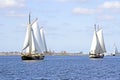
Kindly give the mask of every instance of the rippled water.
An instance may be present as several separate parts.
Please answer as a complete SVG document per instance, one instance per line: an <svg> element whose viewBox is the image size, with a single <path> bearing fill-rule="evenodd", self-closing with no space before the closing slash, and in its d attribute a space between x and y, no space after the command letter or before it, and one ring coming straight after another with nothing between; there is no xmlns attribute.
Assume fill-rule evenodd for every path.
<svg viewBox="0 0 120 80"><path fill-rule="evenodd" d="M46 56L44 60L42 61L22 61L20 57L21 56L0 56L0 80L120 80L120 56L109 56L105 57L102 59L89 59L88 56Z"/></svg>

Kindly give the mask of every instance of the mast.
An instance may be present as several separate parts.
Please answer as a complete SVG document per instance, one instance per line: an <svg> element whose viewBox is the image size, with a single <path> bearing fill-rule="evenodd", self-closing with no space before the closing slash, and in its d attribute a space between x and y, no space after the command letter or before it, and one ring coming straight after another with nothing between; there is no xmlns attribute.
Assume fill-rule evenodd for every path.
<svg viewBox="0 0 120 80"><path fill-rule="evenodd" d="M31 17L29 12L29 24L31 24Z"/></svg>
<svg viewBox="0 0 120 80"><path fill-rule="evenodd" d="M114 43L114 54L117 54L118 52L116 45Z"/></svg>
<svg viewBox="0 0 120 80"><path fill-rule="evenodd" d="M96 24L94 24L94 27L96 33Z"/></svg>
<svg viewBox="0 0 120 80"><path fill-rule="evenodd" d="M28 27L29 31L29 54L31 54L32 50L32 43L31 30L31 17L29 12L29 21L28 25L29 29Z"/></svg>

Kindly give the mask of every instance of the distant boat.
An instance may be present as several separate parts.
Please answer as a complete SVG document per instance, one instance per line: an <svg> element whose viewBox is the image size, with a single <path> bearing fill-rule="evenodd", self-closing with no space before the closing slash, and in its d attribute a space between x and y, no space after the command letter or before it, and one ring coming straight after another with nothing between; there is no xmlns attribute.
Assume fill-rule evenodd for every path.
<svg viewBox="0 0 120 80"><path fill-rule="evenodd" d="M25 40L24 42L22 51L21 56L22 60L43 60L45 56L44 57L44 52L47 52L47 49L44 35L43 28L42 26L41 30L38 25L38 19L37 19L31 23L30 17L30 13L29 16L29 24L28 24L26 33Z"/></svg>
<svg viewBox="0 0 120 80"><path fill-rule="evenodd" d="M114 56L118 54L118 50L115 44L114 45L114 53L113 51L112 56Z"/></svg>
<svg viewBox="0 0 120 80"><path fill-rule="evenodd" d="M103 58L104 56L104 52L105 54L106 50L104 42L103 34L102 29L100 29L96 30L96 24L95 27L92 43L91 48L89 53L89 57L92 58Z"/></svg>

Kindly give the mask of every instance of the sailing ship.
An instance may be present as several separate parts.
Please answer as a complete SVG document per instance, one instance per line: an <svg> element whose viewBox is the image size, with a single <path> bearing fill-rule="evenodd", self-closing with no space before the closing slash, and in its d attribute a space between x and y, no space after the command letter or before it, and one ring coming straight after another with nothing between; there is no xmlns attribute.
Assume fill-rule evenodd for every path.
<svg viewBox="0 0 120 80"><path fill-rule="evenodd" d="M118 50L115 44L114 45L114 53L113 51L112 56L116 56L114 55L118 54Z"/></svg>
<svg viewBox="0 0 120 80"><path fill-rule="evenodd" d="M26 33L25 40L23 46L22 52L21 55L22 60L43 60L45 56L44 53L45 52L47 52L47 48L45 40L44 32L43 27L41 28L39 28L38 23L38 19L37 19L31 23L31 21L30 17L31 17L29 13L29 24L28 24Z"/></svg>
<svg viewBox="0 0 120 80"><path fill-rule="evenodd" d="M106 50L104 42L103 33L102 28L100 29L99 27L97 31L96 29L96 24L95 27L92 43L91 48L89 53L89 57L92 58L103 58L104 56L105 51L106 53Z"/></svg>

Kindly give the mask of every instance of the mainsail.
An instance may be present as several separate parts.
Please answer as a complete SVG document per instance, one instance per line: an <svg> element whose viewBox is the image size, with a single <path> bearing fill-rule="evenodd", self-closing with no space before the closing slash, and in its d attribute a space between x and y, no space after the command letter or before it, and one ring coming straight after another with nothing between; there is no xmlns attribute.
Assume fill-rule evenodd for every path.
<svg viewBox="0 0 120 80"><path fill-rule="evenodd" d="M106 51L106 50L104 42L103 34L103 30L101 29L100 28L97 32L98 37L100 45L102 49L102 52L101 53L107 52Z"/></svg>
<svg viewBox="0 0 120 80"><path fill-rule="evenodd" d="M94 54L103 53L106 52L105 45L104 45L104 39L103 39L102 29L96 30L96 28L95 28L94 35L93 35L93 40L92 40L91 49L90 49L90 53ZM96 26L95 26L96 27Z"/></svg>

